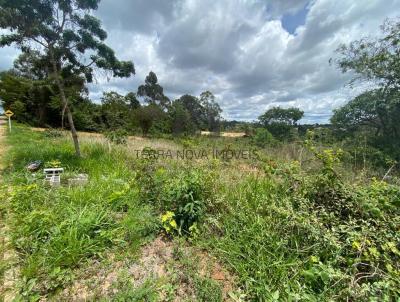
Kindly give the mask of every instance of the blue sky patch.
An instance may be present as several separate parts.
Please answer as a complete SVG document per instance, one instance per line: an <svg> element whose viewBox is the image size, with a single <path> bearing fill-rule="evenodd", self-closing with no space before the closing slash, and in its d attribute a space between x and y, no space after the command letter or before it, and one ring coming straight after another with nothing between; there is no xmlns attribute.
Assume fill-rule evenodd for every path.
<svg viewBox="0 0 400 302"><path fill-rule="evenodd" d="M286 14L282 16L282 24L283 28L291 34L293 35L298 27L304 25L308 11L308 4L306 4L302 9L298 11L293 14Z"/></svg>

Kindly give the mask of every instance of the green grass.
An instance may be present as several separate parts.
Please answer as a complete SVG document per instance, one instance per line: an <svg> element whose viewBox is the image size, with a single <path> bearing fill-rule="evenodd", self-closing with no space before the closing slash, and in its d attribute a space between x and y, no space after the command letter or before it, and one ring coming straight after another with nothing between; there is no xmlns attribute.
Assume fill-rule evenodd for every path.
<svg viewBox="0 0 400 302"><path fill-rule="evenodd" d="M45 140L42 133L35 133L21 127L14 130L13 135L9 137L9 143L12 147L8 156L9 169L6 175L12 192L2 192L8 200L12 213L8 220L12 233L12 241L21 259L21 273L25 280L34 280L36 291L28 293L40 295L53 292L62 287L70 281L73 270L86 258L98 256L107 249L113 247L129 249L133 254L146 238L154 234L158 227L157 220L152 207L140 203L137 186L132 180L134 173L122 159L122 155L118 153L109 154L99 145L83 145L84 159L76 159L73 155L68 139L53 140L45 146ZM24 171L24 167L28 162L39 159L45 162L58 159L70 174L81 172L89 174L90 180L86 186L70 188L66 186L54 189L43 184L43 176L40 171L34 175Z"/></svg>
<svg viewBox="0 0 400 302"><path fill-rule="evenodd" d="M234 276L243 301L395 301L400 289L400 188L396 185L370 179L367 175L373 175L377 171L366 171L355 181L354 172L346 172L346 164L336 164L335 153L308 150L301 144L277 144L260 149L248 139L208 138L188 138L167 142L154 141L153 145L180 148L255 148L260 155L257 159L238 161L205 160L196 162L135 159L129 146L113 146L111 154L107 145L100 140L93 142L83 140L82 146L83 158L75 158L70 138L66 136L50 138L44 133L34 132L20 125L7 139L11 148L5 158L7 167L3 175L7 186L2 188L2 211L11 230L12 243L20 258L21 282L19 288L21 298L57 297L57 293L72 283L76 270L84 268L88 259L101 259L106 252L111 251L134 259L141 245L167 230L168 225L160 222L160 216L170 210L177 227L169 228L168 237L184 237L188 245L204 249L217 257ZM34 160L50 161L59 160L65 169L64 179L79 173L88 173L90 181L83 187L50 188L44 185L42 172L31 174L24 169L25 165ZM221 285L216 281L198 274L194 265L196 259L174 257L178 266L184 268L190 279L198 301L222 301ZM117 301L158 301L159 280L150 280L139 287L133 287L128 278L122 276L116 285L118 292L112 298ZM173 297L182 279L176 279L163 284ZM242 165L255 168L252 172L242 169Z"/></svg>
<svg viewBox="0 0 400 302"><path fill-rule="evenodd" d="M325 189L321 184L321 175L308 175L296 169L283 172L278 169L266 177L261 178L247 177L240 185L234 184L220 197L228 208L222 213L218 214L221 218L205 226L204 234L215 234L212 238L203 239L201 243L226 263L239 278L251 300L262 301L284 300L295 301L333 301L349 299L359 301L367 301L371 298L381 301L391 301L400 294L399 248L400 240L398 229L400 225L399 215L400 197L400 188L377 181L366 187L348 184L335 187L334 182L325 193Z"/></svg>

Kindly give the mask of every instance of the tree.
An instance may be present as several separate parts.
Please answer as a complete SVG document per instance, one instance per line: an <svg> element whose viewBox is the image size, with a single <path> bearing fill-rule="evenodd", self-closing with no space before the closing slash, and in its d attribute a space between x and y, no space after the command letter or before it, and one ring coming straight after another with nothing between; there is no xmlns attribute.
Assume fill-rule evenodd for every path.
<svg viewBox="0 0 400 302"><path fill-rule="evenodd" d="M269 130L275 138L282 140L289 139L293 139L295 129L294 126L296 126L298 121L304 116L304 112L297 108L288 108L286 109L278 107L273 107L260 116L259 120L263 126Z"/></svg>
<svg viewBox="0 0 400 302"><path fill-rule="evenodd" d="M9 30L11 33L0 36L0 46L8 46L13 44L20 48L23 53L37 52L39 58L43 68L49 70L50 77L57 86L60 99L67 116L75 148L76 154L80 157L80 147L67 92L65 88L67 82L71 79L79 79L83 82L92 82L94 69L99 68L109 72L116 77L128 77L134 73L133 63L120 61L115 57L114 51L103 42L108 35L101 27L100 21L89 13L98 8L99 0L34 0L0 0L0 28Z"/></svg>
<svg viewBox="0 0 400 302"><path fill-rule="evenodd" d="M150 71L149 75L145 78L145 84L138 87L137 95L144 98L145 102L149 104L153 104L159 106L162 110L166 110L170 104L169 98L164 95L163 88L162 86L158 84L158 80L156 75L154 72Z"/></svg>
<svg viewBox="0 0 400 302"><path fill-rule="evenodd" d="M267 111L262 115L259 118L260 122L266 126L276 123L281 124L285 124L291 126L295 126L300 119L304 116L304 112L297 108L288 108L286 109L278 107L273 107Z"/></svg>
<svg viewBox="0 0 400 302"><path fill-rule="evenodd" d="M189 113L191 120L194 125L196 129L205 129L206 127L206 119L205 112L204 108L197 97L190 95L186 94L173 102L178 104L178 103Z"/></svg>
<svg viewBox="0 0 400 302"><path fill-rule="evenodd" d="M183 105L182 103L177 100L172 103L172 104L169 109L169 113L172 133L176 134L180 134L184 133L188 134L190 133L194 133L196 128L190 113Z"/></svg>
<svg viewBox="0 0 400 302"><path fill-rule="evenodd" d="M142 130L143 136L147 136L150 130L155 123L156 121L161 120L165 118L165 112L163 112L161 108L155 104L148 104L150 105L140 107L134 111L134 117L137 122L138 122L139 126Z"/></svg>
<svg viewBox="0 0 400 302"><path fill-rule="evenodd" d="M85 97L81 97L72 100L71 109L73 110L74 122L77 129L87 131L99 132L103 131L105 127L102 115L102 105L94 103L89 99Z"/></svg>
<svg viewBox="0 0 400 302"><path fill-rule="evenodd" d="M10 109L15 113L19 120L25 122L29 117L27 109L25 104L29 97L29 92L31 87L31 83L27 80L21 79L14 74L10 72L4 72L0 74L0 95L1 103L2 107L6 110Z"/></svg>
<svg viewBox="0 0 400 302"><path fill-rule="evenodd" d="M263 128L256 128L253 136L252 139L253 142L260 147L264 147L270 144L274 143L274 138L273 136L267 129Z"/></svg>
<svg viewBox="0 0 400 302"><path fill-rule="evenodd" d="M376 89L371 91L368 91L358 96L342 107L335 110L331 120L332 125L338 130L347 134L351 134L363 128L371 132L376 136L382 135L393 140L400 140L400 92L393 89L390 90L391 93L382 89Z"/></svg>
<svg viewBox="0 0 400 302"><path fill-rule="evenodd" d="M112 92L104 92L101 101L102 103L101 110L104 123L107 129L111 130L122 129L126 128L127 124L128 124L129 114L130 109L129 104L126 98L116 92L110 91Z"/></svg>
<svg viewBox="0 0 400 302"><path fill-rule="evenodd" d="M400 89L400 83L400 20L387 20L381 27L383 37L373 39L365 38L353 42L348 45L341 45L337 50L340 56L336 61L340 69L344 72L352 71L357 75L352 81L362 80L372 81L388 89Z"/></svg>
<svg viewBox="0 0 400 302"><path fill-rule="evenodd" d="M132 92L129 92L125 97L125 99L128 104L130 109L133 110L139 108L141 106L139 100L137 98L136 94Z"/></svg>
<svg viewBox="0 0 400 302"><path fill-rule="evenodd" d="M398 18L397 20L388 20L381 26L382 32L382 36L378 38L365 38L353 42L348 45L341 45L337 50L340 56L335 60L342 72L347 72L351 71L355 76L351 82L364 81L371 82L374 86L379 88L363 93L341 108L335 111L331 121L337 130L341 130L342 133L348 131L352 134L357 131L364 129L375 135L369 137L371 142L381 149L383 148L391 152L399 159L399 154L398 150L400 139L400 30L400 22Z"/></svg>
<svg viewBox="0 0 400 302"><path fill-rule="evenodd" d="M22 80L28 80L31 84L29 98L24 100L31 116L32 124L37 124L41 126L48 124L52 126L60 125L59 121L56 120L61 118L61 126L63 127L64 123L64 111L63 109L60 115L57 111L63 108L61 101L56 92L57 88L54 83L54 81L49 78L50 75L47 61L43 59L38 51L32 51L28 53L22 53L14 62L14 68L10 71ZM76 103L75 99L82 99L80 96L81 93L86 93L87 91L81 78L77 77L71 77L64 80L64 88L68 96L71 103Z"/></svg>
<svg viewBox="0 0 400 302"><path fill-rule="evenodd" d="M215 96L209 91L206 91L200 94L200 103L203 107L204 109L205 119L207 123L207 127L209 131L219 131L220 127L220 123L222 110L219 105L215 100Z"/></svg>

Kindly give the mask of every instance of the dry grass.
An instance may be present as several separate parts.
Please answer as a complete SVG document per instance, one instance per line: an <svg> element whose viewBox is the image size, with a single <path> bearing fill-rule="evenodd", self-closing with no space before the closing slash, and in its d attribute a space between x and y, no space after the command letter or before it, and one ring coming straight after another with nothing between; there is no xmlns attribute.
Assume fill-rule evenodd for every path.
<svg viewBox="0 0 400 302"><path fill-rule="evenodd" d="M228 137L235 138L240 137L244 137L247 135L243 132L221 132L219 133L207 131L201 131L201 135L208 136L214 136L212 135L223 137Z"/></svg>
<svg viewBox="0 0 400 302"><path fill-rule="evenodd" d="M166 239L162 237L158 237L153 241L143 247L137 260L133 261L127 258L123 259L118 259L116 255L112 254L108 255L108 259L106 264L102 262L95 260L87 264L87 269L83 270L72 285L63 291L57 299L60 301L81 301L95 300L101 297L111 297L118 294L119 289L117 283L123 275L125 280L129 282L133 288L138 288L144 284L147 280L152 280L159 284L158 292L160 301L196 301L196 295L195 282L188 274L186 264L182 262L176 254L179 253L186 259L197 259L196 263L192 262L197 272L198 276L205 278L210 278L219 284L222 290L223 301L229 301L229 294L236 291L235 282L235 278L219 264L217 260L206 253L188 245L181 245L180 243ZM174 289L174 299L167 298L168 294L168 284L172 285Z"/></svg>
<svg viewBox="0 0 400 302"><path fill-rule="evenodd" d="M15 296L15 283L17 279L18 272L18 268L12 264L16 261L17 256L14 250L10 248L9 226L6 223L6 218L7 214L0 214L1 220L0 229L1 243L0 252L2 256L0 260L2 268L6 268L4 272L0 278L1 283L0 288L0 297L4 302L13 301ZM7 150L7 146L5 142L5 138L7 129L7 124L6 119L0 117L0 173L3 168L3 156ZM1 175L0 176L0 186L2 182ZM1 202L5 202L4 200Z"/></svg>

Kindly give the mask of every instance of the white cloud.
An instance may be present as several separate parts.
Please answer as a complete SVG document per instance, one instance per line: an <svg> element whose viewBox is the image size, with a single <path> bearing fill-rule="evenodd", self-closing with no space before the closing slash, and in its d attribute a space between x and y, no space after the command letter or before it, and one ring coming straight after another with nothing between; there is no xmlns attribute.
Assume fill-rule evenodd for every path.
<svg viewBox="0 0 400 302"><path fill-rule="evenodd" d="M373 36L379 34L379 26L385 18L399 16L400 0L284 0L170 0L103 0L97 13L108 32L107 42L113 47L120 58L134 61L137 75L130 79L112 79L108 81L99 75L97 84L90 85L91 96L98 100L102 91L116 90L122 93L136 90L150 70L155 71L167 95L174 98L186 93L197 95L202 91L209 90L215 94L223 109L225 118L254 120L265 110L275 105L286 106L297 106L306 111L306 122L327 121L332 110L343 104L360 91L343 86L349 81L351 75L343 74L334 66L329 65L328 60L335 55L335 50L339 45L368 35ZM289 34L281 24L283 14L294 14L306 6L308 11L305 21L301 19L294 35ZM9 66L13 55L0 56L0 67Z"/></svg>

